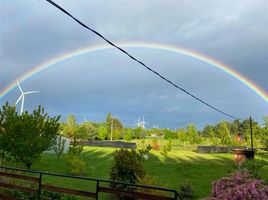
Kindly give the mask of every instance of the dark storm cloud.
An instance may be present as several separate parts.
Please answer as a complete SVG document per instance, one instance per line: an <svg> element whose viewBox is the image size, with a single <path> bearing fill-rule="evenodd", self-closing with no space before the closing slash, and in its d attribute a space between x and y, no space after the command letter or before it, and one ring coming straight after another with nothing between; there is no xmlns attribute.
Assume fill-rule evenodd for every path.
<svg viewBox="0 0 268 200"><path fill-rule="evenodd" d="M225 63L249 77L268 91L268 67L267 54L268 50L267 21L267 2L263 0L251 1L218 1L208 0L198 4L196 1L134 1L73 1L56 1L88 25L102 33L113 41L147 41L180 46L195 50L215 58ZM156 123L162 126L181 126L193 121L201 127L205 123L218 121L223 117L166 84L146 71L123 55L114 51L108 51L76 59L68 63L62 63L57 67L40 74L24 83L25 88L42 90L39 95L28 98L26 107L30 109L38 103L45 105L48 110L55 114L59 113L64 116L71 112L77 115L80 121L86 118L99 121L103 120L106 112L110 111L119 117L128 125L132 125L138 117L144 115L152 124ZM21 74L40 63L51 58L79 48L98 43L104 43L98 37L87 31L44 1L17 1L1 1L1 46L0 87L5 86ZM133 48L129 50L135 55L177 83L195 94L230 113L245 117L249 114L263 115L268 113L267 105L251 91L239 82L205 64L180 56L173 56L166 52L161 52L153 50L145 51ZM16 101L18 91L13 91L5 100Z"/></svg>

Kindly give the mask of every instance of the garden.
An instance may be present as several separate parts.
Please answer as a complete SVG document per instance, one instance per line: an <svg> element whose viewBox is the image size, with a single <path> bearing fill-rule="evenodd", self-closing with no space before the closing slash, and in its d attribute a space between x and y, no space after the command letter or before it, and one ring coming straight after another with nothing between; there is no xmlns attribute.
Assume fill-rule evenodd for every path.
<svg viewBox="0 0 268 200"><path fill-rule="evenodd" d="M177 190L182 199L200 199L204 198L215 199L265 199L268 195L268 154L266 150L267 146L267 125L260 126L254 121L255 141L254 139L255 155L254 160L246 160L238 165L234 163L232 152L222 153L197 153L197 145L241 146L248 146L248 121L239 122L222 122L214 126L210 125L205 127L203 131L199 131L193 124L184 129L173 130L163 129L156 129L144 130L140 128L124 128L119 120L115 120L109 113L105 122L101 123L86 122L81 124L77 123L74 116L70 115L64 123L59 122L60 117L50 117L41 106L31 114L27 112L20 115L16 112L15 107L5 104L0 111L0 136L1 166L7 166L56 173L110 180L118 182L163 187ZM42 179L47 184L52 183L57 186L86 190L96 186L78 180L72 181L66 178L47 176ZM110 136L117 140L135 143L137 147L132 149L111 147L97 147L85 145L85 141L92 141L111 140ZM81 199L76 197L48 193L47 195L53 199ZM27 194L15 191L11 191L10 195L23 199L31 199ZM67 141L63 138L68 138L72 141L68 151L64 154L64 146ZM111 184L109 187L122 190L121 186ZM244 133L239 139L233 132ZM55 153L45 153L49 146ZM144 189L138 192L149 192ZM3 188L0 192L7 192ZM0 182L5 180L1 177ZM124 196L119 199L126 199ZM234 124L238 124L236 129ZM132 188L123 188L128 190Z"/></svg>

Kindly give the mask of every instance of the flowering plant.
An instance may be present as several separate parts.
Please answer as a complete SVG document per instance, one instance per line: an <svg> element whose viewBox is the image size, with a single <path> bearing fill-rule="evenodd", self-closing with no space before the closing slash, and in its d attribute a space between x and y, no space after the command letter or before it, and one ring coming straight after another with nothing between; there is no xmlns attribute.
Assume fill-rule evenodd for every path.
<svg viewBox="0 0 268 200"><path fill-rule="evenodd" d="M230 175L226 177L224 177L217 181L213 182L212 191L212 196L217 198L215 199L220 200L253 200L251 199L257 200L261 200L268 199L268 186L264 184L264 182L255 178L250 174L246 172L237 172L235 173Z"/></svg>

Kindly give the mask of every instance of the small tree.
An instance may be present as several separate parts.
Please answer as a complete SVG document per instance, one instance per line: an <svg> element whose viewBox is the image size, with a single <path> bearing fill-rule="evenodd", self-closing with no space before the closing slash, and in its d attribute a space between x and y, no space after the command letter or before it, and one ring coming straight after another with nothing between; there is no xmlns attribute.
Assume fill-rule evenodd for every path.
<svg viewBox="0 0 268 200"><path fill-rule="evenodd" d="M133 138L132 137L131 129L127 129L125 134L123 138L125 139L123 140L129 141Z"/></svg>
<svg viewBox="0 0 268 200"><path fill-rule="evenodd" d="M224 145L228 146L231 145L231 137L227 122L225 121L223 121L219 123L218 132L218 134L221 138L221 144Z"/></svg>
<svg viewBox="0 0 268 200"><path fill-rule="evenodd" d="M7 102L0 110L0 127L2 127L0 130L0 150L8 153L15 161L23 163L27 168L31 167L32 163L39 159L42 152L46 150L54 144L56 136L59 126L59 120L60 116L51 118L46 113L45 115L44 110L40 105L37 110L36 108L31 115L27 111L19 115L16 111L16 107L9 105Z"/></svg>
<svg viewBox="0 0 268 200"><path fill-rule="evenodd" d="M108 136L108 132L106 127L104 126L100 126L98 129L98 138L101 140L105 140Z"/></svg>
<svg viewBox="0 0 268 200"><path fill-rule="evenodd" d="M180 128L178 131L178 137L180 144L183 144L184 145L187 140L187 136L186 132L184 128Z"/></svg>
<svg viewBox="0 0 268 200"><path fill-rule="evenodd" d="M144 170L142 160L143 162L143 153L140 152L133 149L130 150L126 149L120 149L113 152L114 159L110 173L110 178L112 181L123 182L134 184L138 183L139 178L143 178L145 176L145 172ZM114 185L115 188L119 185Z"/></svg>
<svg viewBox="0 0 268 200"><path fill-rule="evenodd" d="M66 144L66 139L63 139L61 135L59 135L56 140L54 147L53 145L53 150L54 150L58 159L60 159L60 157L62 154L64 150L65 142Z"/></svg>
<svg viewBox="0 0 268 200"><path fill-rule="evenodd" d="M187 126L187 130L186 130L188 138L189 138L189 141L191 145L199 143L198 142L198 132L196 127L195 124L190 124Z"/></svg>

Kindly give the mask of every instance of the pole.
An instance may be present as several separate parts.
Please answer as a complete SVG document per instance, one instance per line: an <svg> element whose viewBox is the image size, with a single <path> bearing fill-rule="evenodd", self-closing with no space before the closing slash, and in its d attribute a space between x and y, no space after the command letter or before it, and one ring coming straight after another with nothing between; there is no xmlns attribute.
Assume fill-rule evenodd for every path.
<svg viewBox="0 0 268 200"><path fill-rule="evenodd" d="M113 119L111 119L111 142L113 138L113 133L112 135L113 129Z"/></svg>
<svg viewBox="0 0 268 200"><path fill-rule="evenodd" d="M250 128L251 142L251 147L252 153L254 151L253 146L253 137L252 124L252 119L250 116L249 120L250 118Z"/></svg>
<svg viewBox="0 0 268 200"><path fill-rule="evenodd" d="M42 184L41 186L42 182L42 173L40 173L39 176L38 186L38 190L37 199L40 200L41 198L41 190Z"/></svg>

